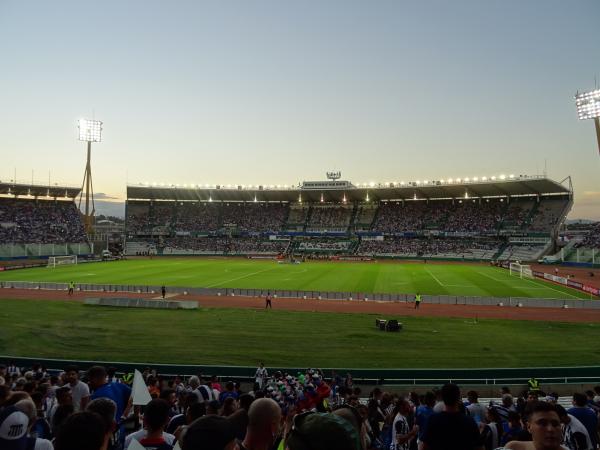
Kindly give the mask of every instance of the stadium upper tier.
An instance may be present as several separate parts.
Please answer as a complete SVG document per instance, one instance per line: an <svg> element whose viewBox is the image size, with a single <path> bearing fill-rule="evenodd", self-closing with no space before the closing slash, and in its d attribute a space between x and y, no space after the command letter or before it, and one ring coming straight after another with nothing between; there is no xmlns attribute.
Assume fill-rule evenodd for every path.
<svg viewBox="0 0 600 450"><path fill-rule="evenodd" d="M36 198L40 197L53 198L64 198L73 199L77 197L82 189L75 187L53 185L41 185L17 183L0 182L0 196L25 197Z"/></svg>
<svg viewBox="0 0 600 450"><path fill-rule="evenodd" d="M220 188L152 187L128 186L127 217L127 231L131 235L185 236L206 232L215 233L221 231L271 233L275 232L344 233L376 232L385 234L428 231L455 232L477 234L551 233L564 219L570 208L572 197L570 189L547 178L521 177L502 181L489 182L485 181L443 185L438 182L422 182L410 187L375 186L367 188L359 188L343 181L305 182L293 189L273 190Z"/></svg>
<svg viewBox="0 0 600 450"><path fill-rule="evenodd" d="M355 185L347 181L304 182L292 187L275 185L190 185L140 184L127 186L127 198L143 200L207 201L276 202L353 202L419 199L450 199L523 196L559 194L571 194L571 188L542 176L502 176L491 177L422 181L359 184Z"/></svg>

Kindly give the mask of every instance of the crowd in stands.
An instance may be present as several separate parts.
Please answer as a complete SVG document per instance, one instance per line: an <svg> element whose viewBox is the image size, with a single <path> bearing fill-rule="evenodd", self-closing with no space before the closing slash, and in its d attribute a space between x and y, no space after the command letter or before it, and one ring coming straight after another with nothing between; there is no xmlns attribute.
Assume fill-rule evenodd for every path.
<svg viewBox="0 0 600 450"><path fill-rule="evenodd" d="M532 231L545 231L555 226L559 221L566 206L566 204L563 200L557 199L543 199L539 204L537 210L533 216L529 225L529 229Z"/></svg>
<svg viewBox="0 0 600 450"><path fill-rule="evenodd" d="M47 244L86 243L87 239L80 214L74 202L70 201L55 201L15 199L0 199L0 244Z"/></svg>
<svg viewBox="0 0 600 450"><path fill-rule="evenodd" d="M168 254L176 254L182 251L191 251L203 253L218 254L231 254L264 253L277 254L285 252L289 241L283 240L270 240L260 237L250 236L248 237L204 237L200 238L184 237L167 238L162 241L163 253Z"/></svg>
<svg viewBox="0 0 600 450"><path fill-rule="evenodd" d="M353 205L322 205L302 206L276 203L250 202L211 203L207 202L133 202L128 203L127 229L130 234L157 234L160 230L163 234L210 232L226 229L235 229L241 232L273 232L283 230L287 224L293 228L306 225L308 230L323 229L345 230L352 225ZM354 222L361 227L384 233L416 232L429 229L447 232L470 233L493 233L503 229L516 230L526 228L536 231L548 231L557 224L566 205L566 199L543 199L539 204L529 199L515 199L509 203L501 199L470 200L464 199L453 202L445 200L393 202L381 202L378 207L371 205L359 205Z"/></svg>
<svg viewBox="0 0 600 450"><path fill-rule="evenodd" d="M145 369L138 380L132 373L117 377L114 369L95 366L82 373L74 366L50 374L37 364L26 371L13 365L0 366L0 449L5 450L119 450L124 449L171 450L176 447L185 450L474 450L512 449L521 450L593 450L598 448L598 413L600 409L600 386L591 391L573 394L571 407L566 409L557 403L558 394L544 394L538 386L515 396L504 386L498 400L480 404L478 392L468 391L464 399L459 386L450 383L432 391L402 395L375 388L369 394L356 385L351 374L339 375L334 372L328 377L319 369L308 369L295 373L277 372L270 374L261 362L247 387L234 380L221 381L215 376L161 376L149 368ZM141 383L132 391L131 382Z"/></svg>
<svg viewBox="0 0 600 450"><path fill-rule="evenodd" d="M583 240L577 247L596 249L600 249L600 222L593 226Z"/></svg>
<svg viewBox="0 0 600 450"><path fill-rule="evenodd" d="M308 227L313 228L320 228L324 229L331 228L347 228L350 222L352 214L352 206L329 206L325 207L317 206L313 206L309 221Z"/></svg>
<svg viewBox="0 0 600 450"><path fill-rule="evenodd" d="M309 239L311 240L301 241L296 248L300 251L346 251L350 248L351 242L346 240L342 241L322 239Z"/></svg>
<svg viewBox="0 0 600 450"><path fill-rule="evenodd" d="M380 206L377 218L373 226L373 230L389 233L417 231L427 229L434 229L451 232L474 232L485 233L497 230L501 221L501 214L505 204L497 200L484 202L461 200L454 203L447 201L433 201L428 203L424 201L414 201L402 203L398 202L390 202L384 203Z"/></svg>
<svg viewBox="0 0 600 450"><path fill-rule="evenodd" d="M363 255L387 254L402 255L402 254L423 256L427 255L450 254L463 255L468 258L474 250L497 250L501 245L499 241L449 238L389 238L384 240L362 240L358 249L357 253Z"/></svg>
<svg viewBox="0 0 600 450"><path fill-rule="evenodd" d="M275 203L218 203L196 202L129 202L127 214L128 222L127 226L128 232L133 234L144 233L150 234L159 229L164 229L167 234L181 232L193 234L200 232L213 232L223 228L234 228L240 231L264 232L281 230L286 220L288 212L287 205Z"/></svg>

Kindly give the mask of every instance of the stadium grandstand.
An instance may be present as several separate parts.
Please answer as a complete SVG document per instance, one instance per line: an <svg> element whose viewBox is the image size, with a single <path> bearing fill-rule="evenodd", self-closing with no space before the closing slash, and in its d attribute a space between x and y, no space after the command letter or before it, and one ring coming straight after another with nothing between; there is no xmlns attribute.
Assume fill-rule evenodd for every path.
<svg viewBox="0 0 600 450"><path fill-rule="evenodd" d="M139 255L151 253L166 255L299 255L316 257L333 256L464 259L473 260L536 260L554 251L559 229L573 205L573 193L569 177L559 182L540 176L497 176L448 180L357 184L337 179L302 182L296 186L188 185L141 184L127 186L126 221L126 255Z"/></svg>
<svg viewBox="0 0 600 450"><path fill-rule="evenodd" d="M39 258L66 255L87 255L94 252L85 233L80 213L74 201L80 192L79 188L63 186L48 186L8 183L0 182L0 259Z"/></svg>

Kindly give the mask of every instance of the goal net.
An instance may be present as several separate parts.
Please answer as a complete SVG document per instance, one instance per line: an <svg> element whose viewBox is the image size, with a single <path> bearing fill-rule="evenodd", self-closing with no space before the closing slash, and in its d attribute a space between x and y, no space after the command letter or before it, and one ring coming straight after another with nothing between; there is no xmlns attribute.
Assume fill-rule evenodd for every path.
<svg viewBox="0 0 600 450"><path fill-rule="evenodd" d="M532 270L530 265L524 265L517 262L515 263L510 263L509 270L511 275L517 276L521 278L534 278Z"/></svg>
<svg viewBox="0 0 600 450"><path fill-rule="evenodd" d="M77 264L77 256L75 255L70 255L66 256L57 256L49 257L48 260L48 266L46 267L53 268L54 268L60 265Z"/></svg>

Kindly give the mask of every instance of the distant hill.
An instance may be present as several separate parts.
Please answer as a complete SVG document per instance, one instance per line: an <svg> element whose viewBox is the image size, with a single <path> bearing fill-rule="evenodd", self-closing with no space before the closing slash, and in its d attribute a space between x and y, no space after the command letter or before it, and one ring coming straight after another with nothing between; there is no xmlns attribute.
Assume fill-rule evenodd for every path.
<svg viewBox="0 0 600 450"><path fill-rule="evenodd" d="M97 200L95 202L96 216L101 214L107 216L113 216L125 219L125 202L113 202Z"/></svg>

